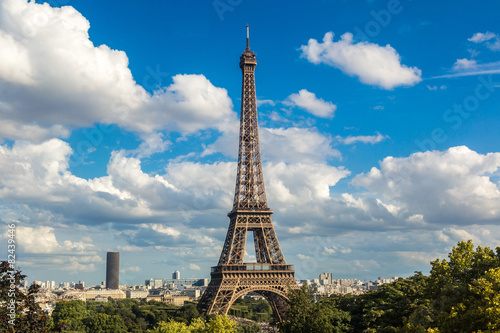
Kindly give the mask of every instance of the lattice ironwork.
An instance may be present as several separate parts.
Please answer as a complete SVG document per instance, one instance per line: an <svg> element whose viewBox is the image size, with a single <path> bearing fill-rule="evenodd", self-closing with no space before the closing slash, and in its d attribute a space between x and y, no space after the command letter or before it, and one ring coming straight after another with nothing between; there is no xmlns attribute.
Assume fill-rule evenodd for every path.
<svg viewBox="0 0 500 333"><path fill-rule="evenodd" d="M242 88L238 166L234 201L232 210L228 215L230 222L218 265L212 268L211 281L198 305L199 310L208 314L216 313L226 314L234 301L249 292L256 292L262 295L270 302L276 320L280 321L287 305L287 290L298 288L294 276L293 265L287 265L279 244L271 219L273 212L269 209L266 196L260 151L254 72L257 64L255 53L250 50L247 25L247 46L240 59L240 66L243 78ZM257 263L244 263L247 234L248 230L253 232L256 257Z"/></svg>

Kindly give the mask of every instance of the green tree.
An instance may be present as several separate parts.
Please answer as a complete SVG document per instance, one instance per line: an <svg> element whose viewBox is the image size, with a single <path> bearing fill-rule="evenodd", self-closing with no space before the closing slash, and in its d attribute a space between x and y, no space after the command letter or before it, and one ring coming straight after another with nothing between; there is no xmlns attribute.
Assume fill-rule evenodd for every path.
<svg viewBox="0 0 500 333"><path fill-rule="evenodd" d="M473 244L471 240L460 242L453 248L448 260L444 259L431 262L432 267L427 291L432 311L428 327L438 328L441 333L454 332L467 332L488 331L492 327L497 327L500 323L492 311L490 316L485 316L488 312L480 310L489 304L490 300L483 301L482 297L491 297L492 284L495 280L495 273L500 267L500 248L496 248L496 253L488 247L478 246L475 250Z"/></svg>
<svg viewBox="0 0 500 333"><path fill-rule="evenodd" d="M368 333L375 332L385 333L397 332L403 327L415 311L428 308L429 303L425 297L424 292L428 281L428 277L424 276L421 272L417 272L414 276L404 279L399 279L392 283L382 285L379 290L370 292L359 296L358 298L363 308L362 313L362 320L364 332Z"/></svg>
<svg viewBox="0 0 500 333"><path fill-rule="evenodd" d="M153 329L152 330L148 330L148 333L190 333L192 332L190 328L188 327L186 323L173 321L165 322L161 321L163 322L159 322L157 326Z"/></svg>
<svg viewBox="0 0 500 333"><path fill-rule="evenodd" d="M191 323L193 319L198 318L200 315L195 305L191 303L188 303L178 309L177 314L177 318L180 318L187 323Z"/></svg>
<svg viewBox="0 0 500 333"><path fill-rule="evenodd" d="M500 268L494 268L489 270L480 278L471 285L471 291L474 296L473 299L474 304L471 311L473 316L484 319L484 323L487 328L484 332L500 332Z"/></svg>
<svg viewBox="0 0 500 333"><path fill-rule="evenodd" d="M237 325L230 319L226 316L216 315L211 317L208 323L207 323L200 318L194 319L190 325L183 322L177 322L172 320L168 322L161 322L153 329L148 330L148 333L236 333Z"/></svg>
<svg viewBox="0 0 500 333"><path fill-rule="evenodd" d="M12 268L8 261L2 261L0 264L0 329L1 332L35 333L40 332L48 332L52 325L52 319L42 311L38 304L35 303L35 296L39 290L39 286L34 284L29 287L27 294L25 294L18 288L27 276L22 274L20 270Z"/></svg>
<svg viewBox="0 0 500 333"><path fill-rule="evenodd" d="M350 327L349 323L351 318L348 312L338 309L336 303L333 299L324 297L317 302L315 302L313 294L315 290L304 285L301 289L291 291L288 296L289 298L289 306L284 319L279 325L280 332L291 333L299 332L304 333L322 333L333 332L337 333L350 331Z"/></svg>
<svg viewBox="0 0 500 333"><path fill-rule="evenodd" d="M240 333L258 333L262 332L262 328L257 323L253 322L249 322L249 323L242 324L240 323L237 328L237 332Z"/></svg>
<svg viewBox="0 0 500 333"><path fill-rule="evenodd" d="M58 302L52 314L53 322L54 320L55 329L60 332L86 332L86 327L82 321L89 316L89 312L87 309L87 304L80 300L72 300L70 301L62 301Z"/></svg>
<svg viewBox="0 0 500 333"><path fill-rule="evenodd" d="M206 332L209 333L236 333L237 329L235 328L237 327L236 323L232 321L229 317L221 315L216 315L211 318L207 324L206 328Z"/></svg>
<svg viewBox="0 0 500 333"><path fill-rule="evenodd" d="M92 333L123 333L128 331L125 326L119 317L115 315L112 316L105 313L98 313L90 317L85 320L85 324L87 328L87 332Z"/></svg>

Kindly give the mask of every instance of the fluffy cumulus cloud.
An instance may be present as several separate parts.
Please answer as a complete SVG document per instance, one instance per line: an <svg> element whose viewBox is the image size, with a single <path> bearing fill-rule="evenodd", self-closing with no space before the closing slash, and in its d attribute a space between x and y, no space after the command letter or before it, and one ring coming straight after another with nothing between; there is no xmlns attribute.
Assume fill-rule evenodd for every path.
<svg viewBox="0 0 500 333"><path fill-rule="evenodd" d="M296 164L288 165L284 163L279 163L275 164L267 164L264 168L264 174L266 179L266 189L270 198L281 207L292 204L298 204L306 202L322 201L330 198L330 187L334 186L339 180L349 175L349 171L342 168L333 167L325 164Z"/></svg>
<svg viewBox="0 0 500 333"><path fill-rule="evenodd" d="M458 71L475 69L477 66L477 61L473 59L469 60L469 59L464 58L462 59L457 59L453 66L453 70Z"/></svg>
<svg viewBox="0 0 500 333"><path fill-rule="evenodd" d="M204 128L215 127L234 116L231 101L225 89L214 87L204 75L174 75L172 84L151 94L135 82L128 67L128 58L123 51L113 50L105 45L95 46L89 39L88 30L90 26L88 21L72 7L53 8L46 4L13 0L5 0L0 3L0 98L0 116L2 120L0 127L0 137L14 139L24 139L39 141L52 137L67 137L73 128L91 126L95 123L113 123L127 129L141 133L163 130L190 132Z"/></svg>
<svg viewBox="0 0 500 333"><path fill-rule="evenodd" d="M342 157L340 152L332 147L333 139L313 128L292 127L288 128L271 128L261 127L259 132L262 157L265 161L295 163L299 162L306 163L313 163L324 162L329 159ZM238 147L238 127L235 123L232 128L227 128L215 142L207 147L203 153L203 156L220 153L237 159Z"/></svg>
<svg viewBox="0 0 500 333"><path fill-rule="evenodd" d="M406 158L387 157L380 164L380 169L374 167L369 173L357 175L352 182L388 199L397 202L412 214L420 214L426 222L438 224L486 224L497 223L500 219L500 190L496 179L500 165L500 153L489 153L485 155L474 152L465 146L451 148L444 152L434 151L413 154Z"/></svg>
<svg viewBox="0 0 500 333"><path fill-rule="evenodd" d="M89 180L74 176L68 169L68 162L71 150L68 144L59 139L53 139L39 144L23 143L16 143L12 147L0 146L0 167L3 171L0 175L0 198L6 203L22 205L28 202L32 209L44 210L63 216L63 220L68 222L94 225L114 222L138 224L148 221L153 224L147 228L152 232L170 237L174 243L182 238L179 233L188 233L185 228L186 222L193 227L205 225L195 217L202 216L210 220L210 214L217 214L230 208L233 199L236 166L235 162L223 162L208 164L189 162L168 163L163 174L149 175L142 170L141 161L137 158L129 156L125 151L114 152L108 164L107 175ZM290 204L306 200L324 199L329 197L329 187L334 186L338 180L348 175L350 171L320 163L296 163L288 164L282 163L266 163L264 167L265 177L269 178L267 187L270 194L279 198L281 204ZM216 227L226 225L222 221ZM155 221L161 221L167 225L159 224Z"/></svg>
<svg viewBox="0 0 500 333"><path fill-rule="evenodd" d="M10 203L21 204L29 203L30 207L57 212L72 221L87 224L97 224L116 221L124 222L161 216L168 220L180 220L185 209L200 201L204 203L203 209L217 207L219 200L213 200L215 195L225 203L217 189L226 184L218 181L217 177L206 179L205 183L211 181L206 190L191 187L183 179L190 178L194 183L193 176L202 179L216 168L218 173L225 173L229 165L223 164L200 166L184 164L184 170L174 164L170 165L170 171L162 175L148 175L142 171L139 159L130 157L123 151L113 153L105 176L88 180L73 175L68 169L68 162L71 149L68 144L58 139L52 139L39 144L17 143L10 147L0 146L0 185L0 199Z"/></svg>
<svg viewBox="0 0 500 333"><path fill-rule="evenodd" d="M307 89L301 89L298 94L291 94L288 98L287 104L294 106L297 106L318 117L327 118L332 118L335 110L336 110L337 106L331 102L327 102L320 98L317 98L315 94L306 90Z"/></svg>
<svg viewBox="0 0 500 333"><path fill-rule="evenodd" d="M331 144L333 139L321 133L314 129L292 127L290 128L263 128L260 133L262 145L262 153L265 160L277 162L279 161L295 163L312 163L323 162L332 158L339 158L341 155L339 151L332 148Z"/></svg>
<svg viewBox="0 0 500 333"><path fill-rule="evenodd" d="M317 64L323 63L337 68L349 75L358 77L360 81L366 84L377 86L386 89L392 89L399 86L413 86L421 81L421 70L415 67L411 67L401 64L401 57L394 48L389 45L383 47L375 44L362 41L355 44L352 33L346 33L342 35L340 40L333 42L333 32L329 32L325 34L322 44L315 39L310 39L307 45L301 45L302 56L312 63Z"/></svg>
<svg viewBox="0 0 500 333"><path fill-rule="evenodd" d="M19 225L16 229L16 239L22 250L20 265L31 267L39 267L44 268L56 266L63 270L69 271L74 273L84 271L95 271L96 265L103 264L103 259L97 253L94 245L83 238L79 241L64 240L61 244L57 239L53 228L48 226L28 227Z"/></svg>

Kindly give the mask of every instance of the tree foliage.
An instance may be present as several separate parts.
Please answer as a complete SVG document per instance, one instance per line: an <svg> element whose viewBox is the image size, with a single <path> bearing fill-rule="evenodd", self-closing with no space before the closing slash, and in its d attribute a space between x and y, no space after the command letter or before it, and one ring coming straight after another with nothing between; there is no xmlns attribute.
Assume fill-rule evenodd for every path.
<svg viewBox="0 0 500 333"><path fill-rule="evenodd" d="M52 325L52 321L50 317L44 313L38 304L36 304L34 298L40 287L34 284L30 286L26 294L22 292L19 288L26 277L21 271L14 268L5 260L0 263L0 332L24 332L29 333L48 332Z"/></svg>
<svg viewBox="0 0 500 333"><path fill-rule="evenodd" d="M232 305L227 314L235 316L248 319L259 322L271 322L273 314L271 306L267 300L255 300L242 298L238 298Z"/></svg>
<svg viewBox="0 0 500 333"><path fill-rule="evenodd" d="M237 325L226 316L219 315L215 315L210 318L208 322L203 321L200 317L194 320L188 326L186 323L173 321L165 322L161 322L153 329L148 331L148 333L237 333Z"/></svg>
<svg viewBox="0 0 500 333"><path fill-rule="evenodd" d="M280 327L284 332L361 332L366 333L377 332L434 332L445 333L500 332L500 246L495 252L488 247L474 246L471 240L459 242L452 250L447 259L431 261L431 271L429 277L417 272L414 276L381 286L379 290L360 295L335 295L315 301L308 289L304 286L299 292L290 293L290 306L285 320Z"/></svg>
<svg viewBox="0 0 500 333"><path fill-rule="evenodd" d="M333 300L329 298L324 298L317 302L314 301L314 289L304 285L300 290L292 290L289 294L289 298L290 304L285 319L279 324L280 332L290 333L297 332L307 333L338 332L348 332L350 317L349 313L336 307Z"/></svg>

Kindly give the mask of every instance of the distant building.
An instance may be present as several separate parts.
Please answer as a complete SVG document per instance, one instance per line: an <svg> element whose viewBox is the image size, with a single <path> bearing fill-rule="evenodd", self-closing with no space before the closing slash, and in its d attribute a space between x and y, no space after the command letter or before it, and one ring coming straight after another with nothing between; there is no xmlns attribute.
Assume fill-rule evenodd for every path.
<svg viewBox="0 0 500 333"><path fill-rule="evenodd" d="M183 291L185 295L193 298L197 298L201 296L201 291L198 289L187 289Z"/></svg>
<svg viewBox="0 0 500 333"><path fill-rule="evenodd" d="M109 289L119 289L119 252L107 252L106 278L106 288Z"/></svg>
<svg viewBox="0 0 500 333"><path fill-rule="evenodd" d="M209 282L209 279L190 278L186 279L174 279L153 278L145 280L145 285L150 288L158 288L162 287L167 286L171 288L177 288L180 286L207 286Z"/></svg>
<svg viewBox="0 0 500 333"><path fill-rule="evenodd" d="M148 292L147 290L127 290L126 293L126 298L130 298L137 299L147 298L149 293Z"/></svg>
<svg viewBox="0 0 500 333"><path fill-rule="evenodd" d="M321 283L322 280L324 282L321 284L332 284L332 273L330 272L326 272L324 273L319 275L319 279ZM325 282L324 280L326 280L326 283Z"/></svg>
<svg viewBox="0 0 500 333"><path fill-rule="evenodd" d="M154 288L158 288L163 287L163 279L154 279L154 283L153 284Z"/></svg>
<svg viewBox="0 0 500 333"><path fill-rule="evenodd" d="M114 299L124 299L126 295L124 291L118 290L89 290L85 292L86 300L93 300L106 299L110 297Z"/></svg>
<svg viewBox="0 0 500 333"><path fill-rule="evenodd" d="M172 274L172 279L176 280L180 279L180 272L178 271L174 271Z"/></svg>

